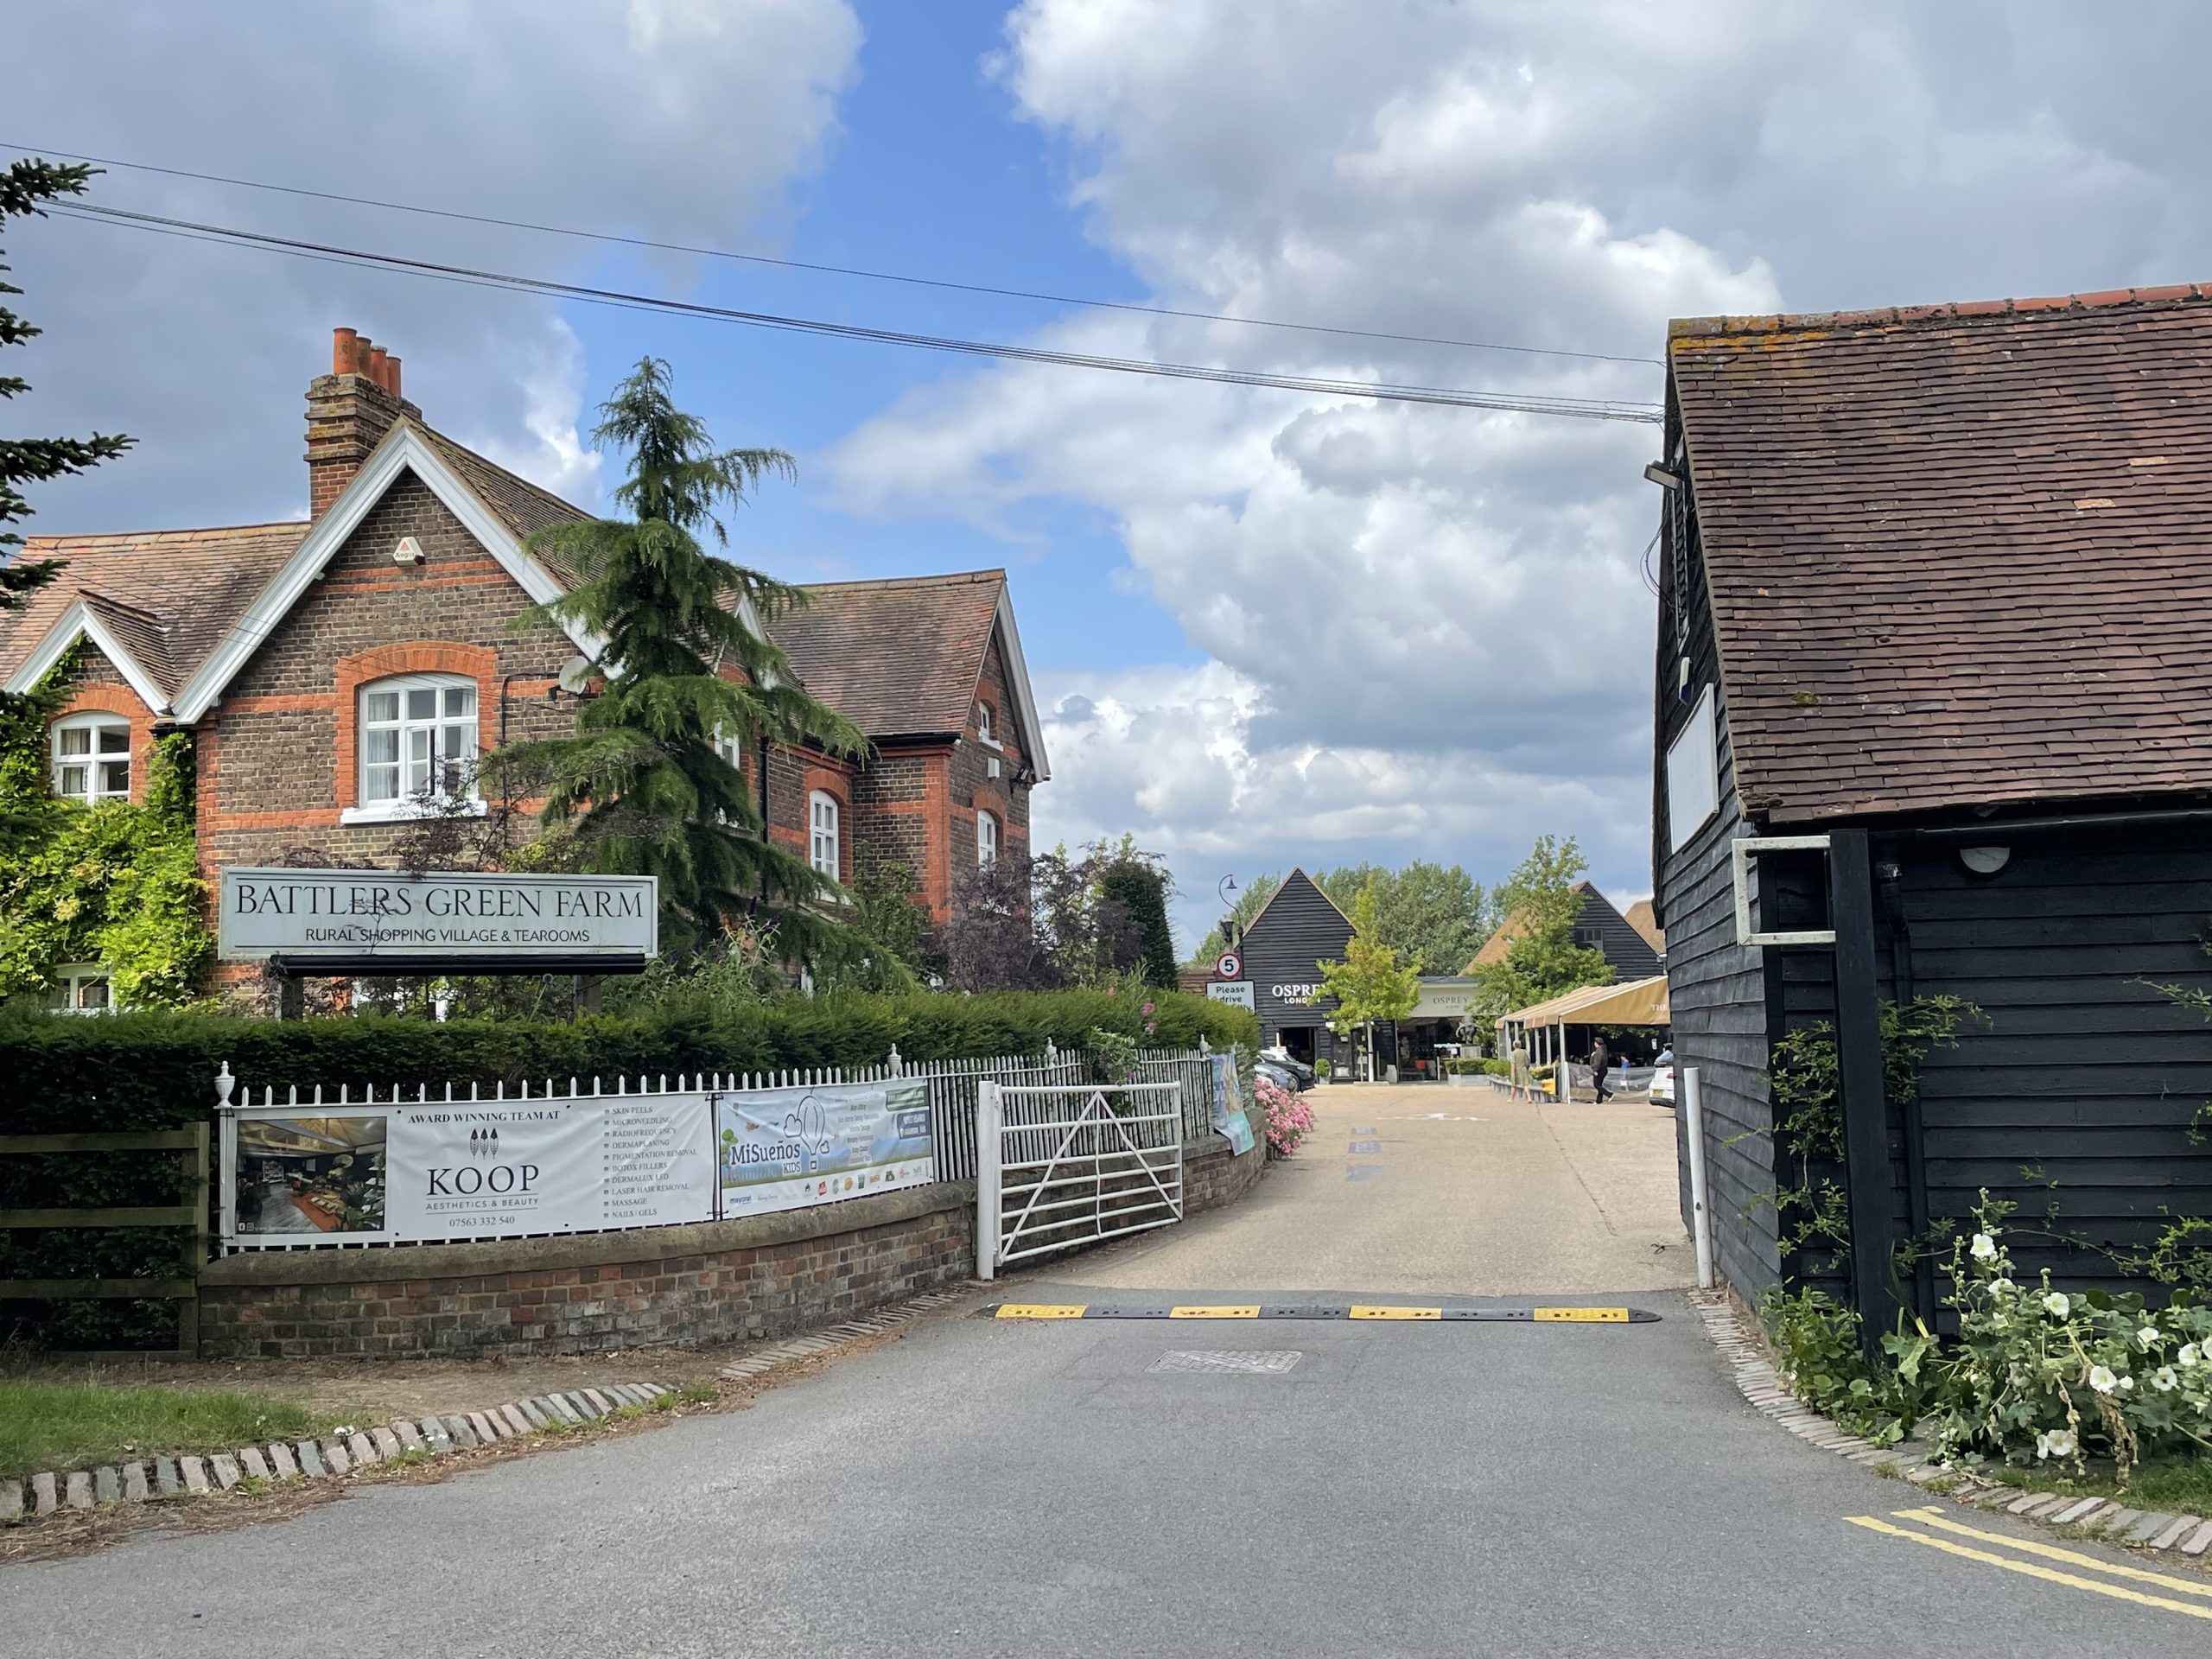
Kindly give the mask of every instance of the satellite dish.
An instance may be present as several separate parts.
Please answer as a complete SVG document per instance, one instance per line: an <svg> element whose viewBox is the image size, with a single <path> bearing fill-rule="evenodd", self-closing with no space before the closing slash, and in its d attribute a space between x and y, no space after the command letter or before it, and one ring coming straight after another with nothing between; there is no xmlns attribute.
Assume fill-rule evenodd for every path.
<svg viewBox="0 0 2212 1659"><path fill-rule="evenodd" d="M582 695L596 671L592 658L580 653L572 657L563 664L558 677L558 683L563 690L572 695Z"/></svg>

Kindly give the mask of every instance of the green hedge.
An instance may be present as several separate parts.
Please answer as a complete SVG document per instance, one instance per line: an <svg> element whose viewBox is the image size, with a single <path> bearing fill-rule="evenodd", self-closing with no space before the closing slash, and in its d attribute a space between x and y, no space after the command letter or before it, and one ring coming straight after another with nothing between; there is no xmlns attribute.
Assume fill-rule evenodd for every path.
<svg viewBox="0 0 2212 1659"><path fill-rule="evenodd" d="M642 1017L588 1016L572 1021L429 1020L372 1015L289 1021L152 1013L89 1019L31 1015L0 1020L0 1134L170 1127L212 1116L216 1069L226 1060L241 1087L433 1085L617 1077L877 1064L894 1045L908 1061L1039 1053L1047 1042L1078 1049L1093 1027L1121 1033L1158 1048L1192 1048L1203 1034L1217 1048L1257 1041L1253 1015L1197 995L1161 992L1153 998L1154 1033L1145 1034L1142 1005L1124 994L1066 992L801 999L720 1011L680 1005Z"/></svg>
<svg viewBox="0 0 2212 1659"><path fill-rule="evenodd" d="M1151 1048L1257 1044L1253 1015L1194 995L1155 993L1149 1017L1129 994L1068 992L823 998L716 1009L678 1001L646 1016L589 1016L572 1021L429 1020L375 1015L285 1022L178 1013L129 1014L93 1019L18 1013L0 1018L0 1135L169 1128L213 1117L215 1072L226 1060L241 1089L346 1088L485 1084L652 1076L876 1065L895 1045L907 1061L1036 1054L1048 1043L1079 1049L1093 1027L1125 1033ZM175 1154L0 1155L0 1208L179 1203ZM187 1236L162 1230L0 1230L0 1278L167 1276L180 1270ZM171 1309L160 1303L17 1304L0 1304L0 1344L12 1338L72 1347L165 1346Z"/></svg>

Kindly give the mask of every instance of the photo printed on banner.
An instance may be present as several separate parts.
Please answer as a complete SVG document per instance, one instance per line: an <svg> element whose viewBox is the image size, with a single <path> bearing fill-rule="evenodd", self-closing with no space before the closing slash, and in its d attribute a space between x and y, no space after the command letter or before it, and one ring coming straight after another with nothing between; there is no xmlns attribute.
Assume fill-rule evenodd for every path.
<svg viewBox="0 0 2212 1659"><path fill-rule="evenodd" d="M718 1096L715 1108L723 1215L732 1217L785 1210L932 1183L937 1177L927 1082L895 1079L874 1084L829 1085Z"/></svg>

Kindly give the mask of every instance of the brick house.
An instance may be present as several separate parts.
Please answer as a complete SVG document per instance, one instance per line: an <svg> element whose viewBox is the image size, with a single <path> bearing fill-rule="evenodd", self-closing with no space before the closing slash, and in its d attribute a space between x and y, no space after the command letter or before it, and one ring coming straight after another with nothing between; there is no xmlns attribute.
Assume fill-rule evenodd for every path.
<svg viewBox="0 0 2212 1659"><path fill-rule="evenodd" d="M468 763L499 745L571 730L594 639L522 613L563 592L574 575L524 545L536 530L589 515L434 430L401 392L400 360L348 329L335 331L332 370L308 387L308 519L211 529L30 538L22 556L67 561L60 577L0 622L0 686L28 690L81 640L82 664L69 704L51 728L54 787L72 800L142 799L149 745L170 730L193 734L197 776L196 830L205 874L309 849L343 861L388 863L399 837L438 793L480 815ZM773 839L846 881L875 863L906 861L933 920L949 917L961 870L1027 844L1029 790L1049 772L1003 571L822 585L771 631L810 690L861 726L874 748L855 760L804 747L734 755L761 798ZM98 1002L105 990L89 963L63 986L65 1001Z"/></svg>

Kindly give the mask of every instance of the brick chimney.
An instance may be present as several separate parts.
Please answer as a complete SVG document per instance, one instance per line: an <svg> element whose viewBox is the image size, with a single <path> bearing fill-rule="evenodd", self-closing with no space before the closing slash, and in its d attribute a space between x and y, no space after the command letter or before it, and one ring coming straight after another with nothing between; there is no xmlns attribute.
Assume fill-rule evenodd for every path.
<svg viewBox="0 0 2212 1659"><path fill-rule="evenodd" d="M334 329L332 372L312 380L308 388L307 458L310 476L311 518L319 518L346 486L393 424L402 416L420 422L421 410L401 397L401 359L348 327Z"/></svg>

